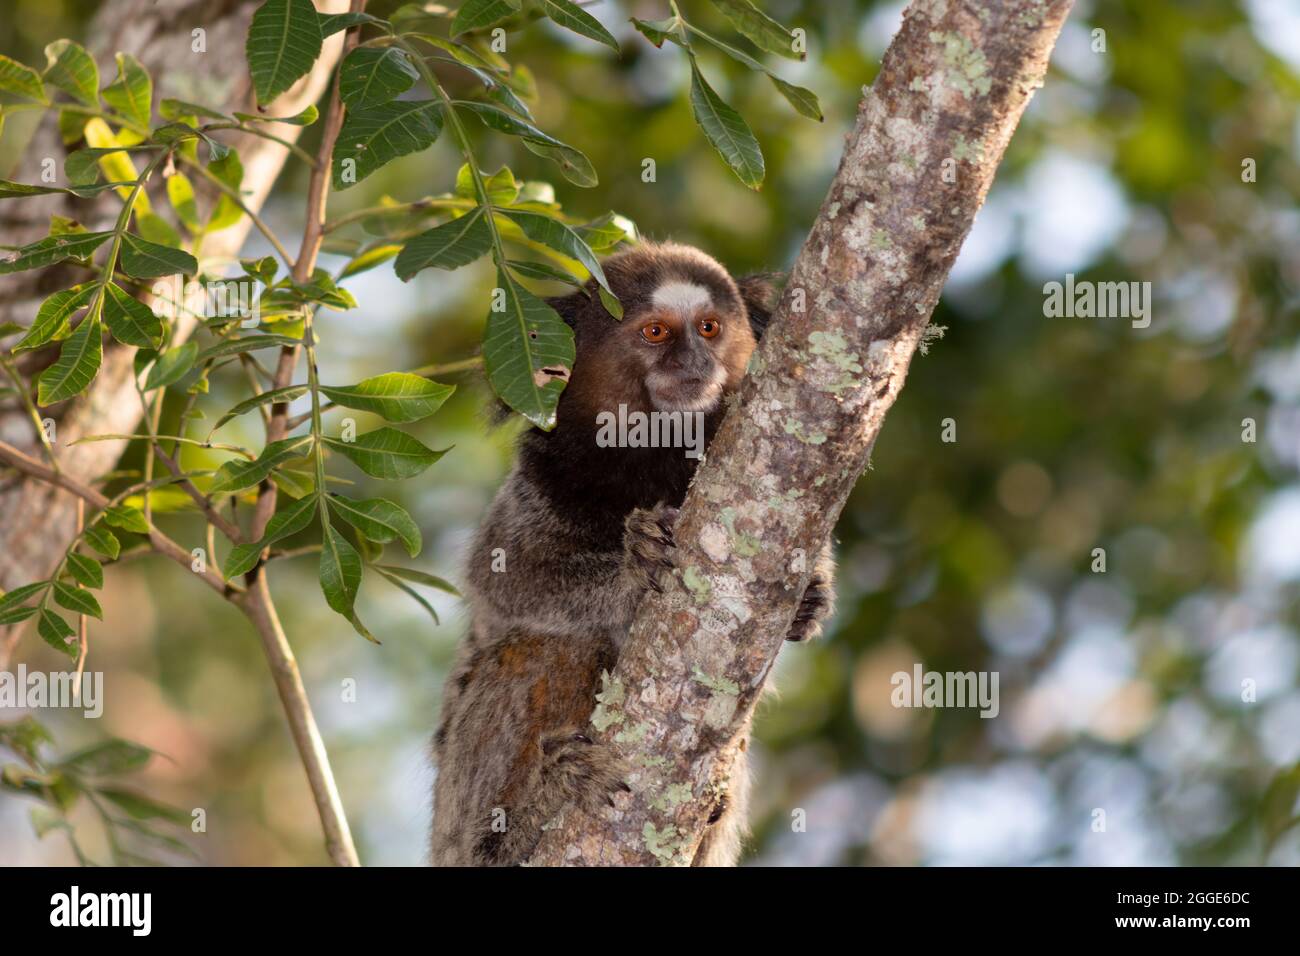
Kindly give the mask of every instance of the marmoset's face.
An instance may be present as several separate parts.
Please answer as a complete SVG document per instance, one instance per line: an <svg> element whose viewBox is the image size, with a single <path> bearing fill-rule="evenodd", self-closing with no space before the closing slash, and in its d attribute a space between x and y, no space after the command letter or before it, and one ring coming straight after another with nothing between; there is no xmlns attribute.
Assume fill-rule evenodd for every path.
<svg viewBox="0 0 1300 956"><path fill-rule="evenodd" d="M722 398L739 386L756 342L737 284L721 264L697 249L680 245L647 243L606 260L603 267L612 288L625 309L621 321L609 315L594 296L577 294L566 300L576 337L577 355L572 377L561 399L560 421L594 422L597 414L626 406L629 411L654 412L712 413L721 408Z"/></svg>
<svg viewBox="0 0 1300 956"><path fill-rule="evenodd" d="M739 383L738 368L742 373L754 341L744 314L729 303L717 303L706 286L672 278L653 289L648 308L625 318L623 336L632 340L630 350L642 364L644 389L654 410L664 411L707 412L717 407L725 391Z"/></svg>

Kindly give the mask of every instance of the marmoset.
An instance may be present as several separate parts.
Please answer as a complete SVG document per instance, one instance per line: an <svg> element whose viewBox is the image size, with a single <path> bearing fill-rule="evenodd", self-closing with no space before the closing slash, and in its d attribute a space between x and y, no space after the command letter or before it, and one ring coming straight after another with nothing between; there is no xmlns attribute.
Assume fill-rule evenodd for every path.
<svg viewBox="0 0 1300 956"><path fill-rule="evenodd" d="M513 865L527 860L547 823L569 804L599 811L627 784L613 754L586 734L603 670L613 671L637 607L647 589L660 589L674 562L673 526L698 460L677 447L624 447L598 440L598 419L626 405L627 412L702 413L704 440L710 439L769 319L773 286L761 276L736 281L718 261L691 246L644 243L603 263L606 278L625 309L621 322L605 311L591 282L586 289L548 302L575 331L576 359L551 432L531 428L520 440L518 458L474 540L464 579L471 623L446 684L433 750L437 766L431 850L434 865ZM748 783L743 747L738 753L727 800L716 808L694 865L733 865L744 837ZM787 639L798 642L815 636L832 606L832 569L828 546L817 563Z"/></svg>

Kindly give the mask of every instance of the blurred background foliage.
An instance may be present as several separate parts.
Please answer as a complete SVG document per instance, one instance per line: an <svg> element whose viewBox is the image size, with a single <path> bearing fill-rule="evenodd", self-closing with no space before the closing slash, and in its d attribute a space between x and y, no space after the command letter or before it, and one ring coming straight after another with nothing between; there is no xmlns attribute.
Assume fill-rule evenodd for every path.
<svg viewBox="0 0 1300 956"><path fill-rule="evenodd" d="M1300 864L1296 802L1300 784L1300 478L1300 119L1300 11L1291 0L1079 0L934 316L947 335L919 357L839 527L840 603L827 637L815 646L786 648L756 726L753 862L766 864ZM736 272L789 267L825 193L860 97L899 21L902 3L769 1L763 8L810 37L807 63L769 62L779 75L818 92L827 121L799 118L765 80L706 50L701 61L714 86L753 126L768 160L767 184L753 193L734 180L691 123L682 51L653 49L626 21L667 16L665 2L601 2L588 8L620 38L623 56L543 24L510 36L510 58L537 76L539 126L588 153L602 180L592 191L555 182L566 212L588 219L615 208L648 235L700 244ZM233 611L158 558L111 568L103 625L93 625L90 668L106 671L107 705L99 722L55 710L41 715L69 749L114 734L161 751L138 781L155 798L207 810L208 832L188 839L209 864L324 863L316 817L256 641ZM436 594L441 626L381 581L367 581L358 609L384 644L368 646L323 605L310 556L277 563L271 578L333 759L364 862L406 865L422 861L433 769L426 754L444 677L465 621L455 599ZM360 309L321 315L321 374L327 382L466 357L478 348L491 274L486 263L401 284L387 266L349 281ZM427 544L421 567L456 581L464 546L509 464L516 424L489 429L485 386L464 375L461 390L416 436L453 451L420 480L383 486L421 522ZM1044 318L1044 282L1077 279L1150 281L1155 300L1149 329L1118 319ZM999 672L1001 711L894 709L889 676L920 663L926 670ZM446 141L386 168L332 202L332 213L450 190L459 161ZM0 51L38 65L49 39L83 36L93 2L22 0L6 4ZM26 801L0 797L0 863L72 862L66 843L33 835ZM300 232L307 171L291 164L265 212L282 237ZM478 137L482 166L555 181L548 166L506 137ZM17 660L46 671L66 663L34 639L24 639ZM729 32L710 4L684 0L685 15ZM5 171L22 151L21 129L0 142ZM214 412L239 398L214 381ZM230 432L257 442L254 416ZM656 160L657 182L642 182L642 159ZM941 442L942 420L953 419L957 441ZM1243 159L1254 160L1257 182L1242 182ZM1105 548L1105 573L1093 572L1094 548ZM1243 441L1243 419L1257 423L1257 441ZM795 810L806 811L806 833L791 829Z"/></svg>

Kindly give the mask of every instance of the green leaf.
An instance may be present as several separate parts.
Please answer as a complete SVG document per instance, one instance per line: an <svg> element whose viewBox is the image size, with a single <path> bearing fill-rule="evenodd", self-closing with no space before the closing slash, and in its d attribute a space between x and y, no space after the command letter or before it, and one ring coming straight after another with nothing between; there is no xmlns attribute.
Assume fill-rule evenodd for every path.
<svg viewBox="0 0 1300 956"><path fill-rule="evenodd" d="M67 556L68 569L76 581L89 588L102 589L104 581L103 571L99 562L92 558L71 551Z"/></svg>
<svg viewBox="0 0 1300 956"><path fill-rule="evenodd" d="M122 235L120 267L124 273L136 278L153 278L177 274L194 275L198 273L198 265L193 256L186 252L146 240L130 233Z"/></svg>
<svg viewBox="0 0 1300 956"><path fill-rule="evenodd" d="M50 236L22 247L0 260L0 275L43 267L70 259L87 259L106 240L114 234L110 231Z"/></svg>
<svg viewBox="0 0 1300 956"><path fill-rule="evenodd" d="M434 414L454 391L455 386L441 384L411 373L391 372L368 378L352 386L342 387L321 386L320 391L338 405L379 414L389 422L400 423L414 422Z"/></svg>
<svg viewBox="0 0 1300 956"><path fill-rule="evenodd" d="M62 607L80 614L89 615L101 620L103 616L101 607L93 595L88 591L73 586L61 581L55 581L53 587L54 597L56 602Z"/></svg>
<svg viewBox="0 0 1300 956"><path fill-rule="evenodd" d="M166 190L169 201L178 218L193 235L203 231L203 225L199 216L196 198L191 181L182 173L178 172L166 177Z"/></svg>
<svg viewBox="0 0 1300 956"><path fill-rule="evenodd" d="M400 578L411 582L428 586L438 589L457 597L461 596L459 591L451 584L442 578L417 570L395 566L383 565L377 565L376 568Z"/></svg>
<svg viewBox="0 0 1300 956"><path fill-rule="evenodd" d="M421 532L407 511L393 502L380 498L357 500L341 495L332 495L326 498L337 514L348 522L369 540L381 544L400 538L409 555L413 558L419 554L422 545Z"/></svg>
<svg viewBox="0 0 1300 956"><path fill-rule="evenodd" d="M364 110L348 111L333 154L333 184L336 189L345 189L367 177L387 163L401 156L424 150L433 144L441 131L443 120L439 104L431 100L410 100L390 103Z"/></svg>
<svg viewBox="0 0 1300 956"><path fill-rule="evenodd" d="M288 403L308 392L308 385L293 385L282 388L269 390L238 403L220 418L213 427L214 432L232 419L253 410L259 406L271 403Z"/></svg>
<svg viewBox="0 0 1300 956"><path fill-rule="evenodd" d="M327 437L323 439L327 446L342 453L368 475L387 480L402 480L420 474L442 457L448 449L434 451L404 432L388 427L382 427L358 437L353 443Z"/></svg>
<svg viewBox="0 0 1300 956"><path fill-rule="evenodd" d="M149 524L140 508L128 505L118 505L107 508L104 513L103 520L110 525L125 531L140 534L149 534Z"/></svg>
<svg viewBox="0 0 1300 956"><path fill-rule="evenodd" d="M0 55L0 91L13 93L40 102L49 102L39 74L33 69L6 56Z"/></svg>
<svg viewBox="0 0 1300 956"><path fill-rule="evenodd" d="M197 360L200 364L214 359L223 358L272 347L292 347L300 344L299 340L289 336L278 334L256 334L221 341L204 349L198 356Z"/></svg>
<svg viewBox="0 0 1300 956"><path fill-rule="evenodd" d="M308 495L294 502L274 515L268 524L262 541L237 545L230 552L223 567L223 574L228 580L247 573L255 566L262 550L276 542L299 532L309 525L313 516L318 510L318 503L315 495Z"/></svg>
<svg viewBox="0 0 1300 956"><path fill-rule="evenodd" d="M110 189L133 186L134 182L122 182L116 181L102 184L78 185L67 187L38 186L5 180L0 180L0 199L19 198L36 195L63 193L88 198Z"/></svg>
<svg viewBox="0 0 1300 956"><path fill-rule="evenodd" d="M745 53L711 36L701 35L704 40L752 70L765 74L773 84L777 90L791 105L800 114L819 121L824 120L818 99L812 91L787 82L769 70L764 65Z"/></svg>
<svg viewBox="0 0 1300 956"><path fill-rule="evenodd" d="M42 607L39 613L38 626L38 634L49 646L66 654L74 660L78 655L78 645L74 642L69 644L68 639L75 636L75 631L61 615Z"/></svg>
<svg viewBox="0 0 1300 956"><path fill-rule="evenodd" d="M303 530L310 524L312 516L318 509L317 497L313 494L299 499L275 514L269 522L260 547L268 547Z"/></svg>
<svg viewBox="0 0 1300 956"><path fill-rule="evenodd" d="M225 158L230 152L230 148L210 137L206 133L187 123L179 122L159 127L153 131L151 138L152 142L133 147L139 149L156 148L156 144L180 144L182 155L197 160L197 146L193 141L201 140L208 147L210 160L215 161Z"/></svg>
<svg viewBox="0 0 1300 956"><path fill-rule="evenodd" d="M749 0L712 0L714 4L740 33L762 50L793 60L805 60L806 54L795 51L795 38L791 32L760 10Z"/></svg>
<svg viewBox="0 0 1300 956"><path fill-rule="evenodd" d="M8 611L19 606L28 599L44 590L49 582L42 581L16 587L0 596L0 612Z"/></svg>
<svg viewBox="0 0 1300 956"><path fill-rule="evenodd" d="M291 87L297 80L308 73L321 53L322 39L320 20L311 0L267 0L253 16L246 41L246 59L253 79L257 103L264 106Z"/></svg>
<svg viewBox="0 0 1300 956"><path fill-rule="evenodd" d="M344 13L342 14L318 14L321 36L325 38L337 32L359 24L368 23L379 25L385 25L386 21L366 13Z"/></svg>
<svg viewBox="0 0 1300 956"><path fill-rule="evenodd" d="M198 345L193 342L188 342L178 347L173 348L161 354L154 362L146 378L142 389L147 392L159 388L163 388L176 383L187 374L193 365L198 354Z"/></svg>
<svg viewBox="0 0 1300 956"><path fill-rule="evenodd" d="M519 0L464 0L451 23L451 36L457 36L472 31L484 29L505 20L519 11L521 5Z"/></svg>
<svg viewBox="0 0 1300 956"><path fill-rule="evenodd" d="M143 127L149 127L152 114L152 81L147 71L135 57L128 53L118 52L116 56L118 75L116 80L102 91L103 99L119 113Z"/></svg>
<svg viewBox="0 0 1300 956"><path fill-rule="evenodd" d="M112 335L121 343L144 348L155 348L162 343L163 333L162 321L151 308L111 282L105 288L106 295L103 307L104 321Z"/></svg>
<svg viewBox="0 0 1300 956"><path fill-rule="evenodd" d="M369 108L390 102L413 85L420 76L403 50L397 47L378 48L374 47L357 47L345 58L340 69L339 86L341 98L349 110Z"/></svg>
<svg viewBox="0 0 1300 956"><path fill-rule="evenodd" d="M617 41L597 19L570 0L539 0L539 6L546 16L558 25L610 47L617 53L620 49Z"/></svg>
<svg viewBox="0 0 1300 956"><path fill-rule="evenodd" d="M299 500L315 492L315 477L313 472L285 467L272 473L271 479L279 491L291 499Z"/></svg>
<svg viewBox="0 0 1300 956"><path fill-rule="evenodd" d="M342 535L326 522L324 529L323 544L319 567L319 581L328 605L338 613L346 617L352 617L356 596L362 575L362 563L359 555Z"/></svg>
<svg viewBox="0 0 1300 956"><path fill-rule="evenodd" d="M603 216L579 226L578 231L590 248L598 254L608 252L625 242L635 242L638 238L638 231L634 223L625 217L613 212L609 212Z"/></svg>
<svg viewBox="0 0 1300 956"><path fill-rule="evenodd" d="M234 546L228 554L223 564L222 573L227 580L232 580L245 574L256 566L263 548L261 541L252 543L242 543Z"/></svg>
<svg viewBox="0 0 1300 956"><path fill-rule="evenodd" d="M342 279L367 271L396 257L404 247L396 244L382 244L368 249L353 258L338 275Z"/></svg>
<svg viewBox="0 0 1300 956"><path fill-rule="evenodd" d="M63 344L58 360L40 375L38 391L38 403L42 406L47 406L79 394L88 386L98 372L102 359L102 327L99 318L95 316L82 321Z"/></svg>
<svg viewBox="0 0 1300 956"><path fill-rule="evenodd" d="M311 436L302 436L275 441L267 445L256 460L235 459L225 462L217 471L209 488L209 495L214 496L234 493L256 485L267 478L274 469L296 458L302 457L310 451L312 440Z"/></svg>
<svg viewBox="0 0 1300 956"><path fill-rule="evenodd" d="M249 258L239 260L246 275L258 279L268 287L272 285L278 270L278 263L274 256L268 255L256 260Z"/></svg>
<svg viewBox="0 0 1300 956"><path fill-rule="evenodd" d="M226 115L202 105L173 98L165 98L160 101L159 110L160 115L168 120L179 121L186 117L203 118L218 120L229 120Z"/></svg>
<svg viewBox="0 0 1300 956"><path fill-rule="evenodd" d="M545 144L533 139L525 138L522 143L530 152L556 163L560 168L561 174L570 182L583 188L592 188L598 185L599 180L593 165L587 156L575 148L562 144L557 146Z"/></svg>
<svg viewBox="0 0 1300 956"><path fill-rule="evenodd" d="M58 766L63 769L94 776L105 775L116 775L138 771L148 764L154 752L146 747L119 739L111 739L79 750L62 761Z"/></svg>
<svg viewBox="0 0 1300 956"><path fill-rule="evenodd" d="M19 623L28 619L35 615L38 610L37 606L21 606L0 610L0 626L6 626L12 624Z"/></svg>
<svg viewBox="0 0 1300 956"><path fill-rule="evenodd" d="M789 83L774 75L769 73L769 78L776 88L797 112L807 117L822 122L824 118L817 96L810 90Z"/></svg>
<svg viewBox="0 0 1300 956"><path fill-rule="evenodd" d="M476 207L473 211L428 230L409 240L398 255L394 264L395 272L402 281L408 281L425 268L433 267L450 270L458 268L476 260L488 252L492 244L491 230L481 207Z"/></svg>
<svg viewBox="0 0 1300 956"><path fill-rule="evenodd" d="M297 126L308 126L314 124L319 117L319 112L315 104L309 104L298 113L290 116L280 117L262 115L239 112L234 113L235 118L248 123L256 122L261 123L267 123L274 122Z"/></svg>
<svg viewBox="0 0 1300 956"><path fill-rule="evenodd" d="M120 552L120 543L115 535L101 525L97 524L89 527L83 532L83 540L94 550L112 560L116 559Z"/></svg>
<svg viewBox="0 0 1300 956"><path fill-rule="evenodd" d="M216 201L206 227L206 232L215 232L235 224L244 216L243 210L227 195L222 193ZM237 153L232 151L223 158L210 163L208 169L232 190L239 193L244 173L241 161Z"/></svg>
<svg viewBox="0 0 1300 956"><path fill-rule="evenodd" d="M676 16L666 19L654 21L632 18L632 23L637 30L658 48L662 48L664 41L671 41L682 46L687 45L681 22Z"/></svg>
<svg viewBox="0 0 1300 956"><path fill-rule="evenodd" d="M180 249L182 245L182 238L175 228L168 222L152 211L137 211L136 218L136 225L139 235L147 241L176 249Z"/></svg>
<svg viewBox="0 0 1300 956"><path fill-rule="evenodd" d="M692 56L691 61L692 79L690 97L694 117L706 137L743 183L753 189L760 189L765 173L764 162L761 150L752 132L742 117L722 100L708 84Z"/></svg>
<svg viewBox="0 0 1300 956"><path fill-rule="evenodd" d="M440 619L434 607L421 595L414 589L390 573L376 566L376 569L380 576L406 594L423 607L433 620L436 625L440 625Z"/></svg>
<svg viewBox="0 0 1300 956"><path fill-rule="evenodd" d="M46 45L47 66L44 75L45 82L67 93L84 105L95 108L98 104L99 74L95 61L81 45L71 40L61 39Z"/></svg>
<svg viewBox="0 0 1300 956"><path fill-rule="evenodd" d="M163 819L179 825L187 825L190 821L190 815L187 811L169 806L140 795L127 791L110 788L100 788L97 793L123 810L133 818L138 820L149 819Z"/></svg>
<svg viewBox="0 0 1300 956"><path fill-rule="evenodd" d="M524 210L504 209L500 213L517 224L529 239L579 261L591 274L600 286L612 296L612 290L594 253L577 232L558 220L544 214ZM619 305L614 317L621 318L622 310Z"/></svg>
<svg viewBox="0 0 1300 956"><path fill-rule="evenodd" d="M78 311L88 305L98 286L93 283L53 293L40 306L36 318L22 339L12 347L14 352L38 348L50 342L67 338L71 331L69 319Z"/></svg>
<svg viewBox="0 0 1300 956"><path fill-rule="evenodd" d="M490 175L481 173L489 204L496 206L512 205L519 196L522 184L517 180L509 168L504 166L495 173ZM463 163L457 172L455 190L457 196L476 201L478 199L470 166Z"/></svg>
<svg viewBox="0 0 1300 956"><path fill-rule="evenodd" d="M582 289L584 288L584 280L546 263L517 260L507 260L507 264L514 273L530 278L545 281L558 281Z"/></svg>
<svg viewBox="0 0 1300 956"><path fill-rule="evenodd" d="M487 376L496 394L512 408L544 430L553 429L559 396L569 376L575 356L573 331L549 305L499 271L484 338L483 353Z"/></svg>
<svg viewBox="0 0 1300 956"><path fill-rule="evenodd" d="M530 151L556 162L567 179L577 185L587 187L595 186L598 181L589 159L578 150L548 135L530 123L495 105L482 102L457 100L453 105L474 113L489 128L505 134L519 136Z"/></svg>

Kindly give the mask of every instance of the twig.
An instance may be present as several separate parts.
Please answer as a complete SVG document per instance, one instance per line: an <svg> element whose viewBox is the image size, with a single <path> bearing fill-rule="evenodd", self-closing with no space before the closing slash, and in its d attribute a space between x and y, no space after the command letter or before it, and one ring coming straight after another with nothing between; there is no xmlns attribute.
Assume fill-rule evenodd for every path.
<svg viewBox="0 0 1300 956"><path fill-rule="evenodd" d="M0 441L0 461L27 476L70 492L97 510L102 510L110 506L110 500L101 493L66 474L54 470L29 457L8 443ZM191 569L190 553L149 522L148 537L154 549L187 569ZM221 596L228 597L235 593L234 588L209 569L197 575Z"/></svg>
<svg viewBox="0 0 1300 956"><path fill-rule="evenodd" d="M296 661L274 607L263 569L247 592L234 599L259 634L297 748L302 759L324 831L327 851L332 862L340 866L360 866L359 861L326 751L313 715Z"/></svg>

